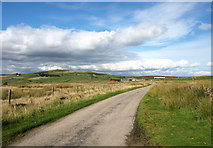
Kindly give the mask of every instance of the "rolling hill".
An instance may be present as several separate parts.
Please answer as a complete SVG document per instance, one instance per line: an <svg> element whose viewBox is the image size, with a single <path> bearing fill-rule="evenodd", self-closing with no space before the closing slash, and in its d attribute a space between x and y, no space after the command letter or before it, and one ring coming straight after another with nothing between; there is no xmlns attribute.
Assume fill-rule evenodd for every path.
<svg viewBox="0 0 213 148"><path fill-rule="evenodd" d="M115 79L120 79L120 76L111 75L99 73L82 71L61 70L52 70L50 71L45 71L33 73L23 74L15 75L17 74L6 75L2 76L2 82L3 84L8 83L27 83L31 82L38 83L42 83L61 82L107 82L108 80Z"/></svg>
<svg viewBox="0 0 213 148"><path fill-rule="evenodd" d="M17 83L42 83L61 82L65 83L66 82L70 83L75 82L106 82L109 80L119 80L122 78L126 78L126 79L130 78L145 79L145 80L154 79L154 77L159 77L157 76L127 76L129 77L112 75L101 73L91 72L85 71L81 71L61 70L51 70L49 71L45 71L33 73L19 74L1 75L2 80L2 84ZM210 79L213 77L211 76L207 76L187 77L167 76L162 76L160 77L165 77L166 80L199 80Z"/></svg>

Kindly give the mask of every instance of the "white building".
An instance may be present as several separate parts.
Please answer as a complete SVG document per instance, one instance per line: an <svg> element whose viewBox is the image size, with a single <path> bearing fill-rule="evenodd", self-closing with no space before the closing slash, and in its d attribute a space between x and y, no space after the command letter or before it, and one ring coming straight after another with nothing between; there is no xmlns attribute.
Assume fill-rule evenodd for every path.
<svg viewBox="0 0 213 148"><path fill-rule="evenodd" d="M165 79L165 77L154 77L154 79Z"/></svg>

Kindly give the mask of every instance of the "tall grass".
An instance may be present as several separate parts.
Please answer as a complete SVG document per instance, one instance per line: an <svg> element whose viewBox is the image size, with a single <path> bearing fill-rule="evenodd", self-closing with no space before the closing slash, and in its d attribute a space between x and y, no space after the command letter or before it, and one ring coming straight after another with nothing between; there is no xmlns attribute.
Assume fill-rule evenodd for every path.
<svg viewBox="0 0 213 148"><path fill-rule="evenodd" d="M12 100L13 103L9 105L7 100L3 100L3 116L2 120L3 128L3 145L9 142L20 133L22 134L26 131L30 129L41 125L51 121L55 121L57 119L75 111L76 110L89 105L107 98L120 93L133 89L147 85L149 83L133 82L131 83L116 83L112 84L108 83L90 83L82 84L84 83L68 84L60 84L56 83L55 85L49 84L44 85L42 90L45 92L45 87L50 89L46 89L47 92L49 92L53 86L56 88L55 93L48 96L37 97L33 97L29 98L25 97L18 99ZM34 85L30 88L38 87L38 85ZM14 86L10 88L18 88L20 87Z"/></svg>
<svg viewBox="0 0 213 148"><path fill-rule="evenodd" d="M211 146L211 136L211 110L212 98L210 98L212 95L212 91L206 91L211 89L211 80L195 80L193 81L189 80L187 81L158 81L156 86L152 87L142 100L138 108L137 114L135 120L134 127L127 141L129 145L142 146L206 146Z"/></svg>
<svg viewBox="0 0 213 148"><path fill-rule="evenodd" d="M77 93L81 96L84 94L88 93L90 94L95 93L93 94L100 93L104 93L110 91L115 91L121 89L125 89L131 87L135 86L133 85L138 85L138 83L112 83L114 84L108 83L97 83L93 82L89 83L55 83L35 84L37 83L32 84L28 83L29 84L16 84L12 85L12 84L6 86L2 86L2 95L1 99L5 101L8 97L8 92L10 88L12 91L12 99L16 99L23 98L28 97L26 98L37 97L48 96L52 94L52 87L54 87L55 93L63 93L67 94L73 93L73 94Z"/></svg>
<svg viewBox="0 0 213 148"><path fill-rule="evenodd" d="M84 98L90 98L94 96L127 89L139 86L143 86L147 83L135 82L130 83L75 83L70 83L62 84L64 83L39 84L11 85L7 86L3 86L2 91L2 121L3 125L11 123L16 122L20 119L25 118L25 116L32 116L38 112L42 114L46 109L49 104L56 104L60 105L72 102L77 102ZM12 98L10 106L7 99L9 88L12 90ZM54 87L54 94L52 91L52 87Z"/></svg>
<svg viewBox="0 0 213 148"><path fill-rule="evenodd" d="M203 80L199 81L195 81L175 81L162 82L152 88L151 89L149 95L154 98L159 98L164 106L171 110L175 109L186 108L190 108L196 114L196 118L199 119L205 118L210 120L211 112L211 110L210 93L206 91L207 88L211 89L211 81L207 80Z"/></svg>

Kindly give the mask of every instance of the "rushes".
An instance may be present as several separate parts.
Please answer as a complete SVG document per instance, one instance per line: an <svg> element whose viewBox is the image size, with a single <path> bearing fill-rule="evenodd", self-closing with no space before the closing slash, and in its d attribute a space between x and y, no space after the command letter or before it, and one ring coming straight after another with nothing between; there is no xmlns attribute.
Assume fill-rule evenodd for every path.
<svg viewBox="0 0 213 148"><path fill-rule="evenodd" d="M167 83L162 82L152 88L149 94L150 96L155 98L159 98L164 106L171 110L183 108L188 108L192 109L193 113L195 114L195 118L199 119L206 118L210 120L211 113L211 109L210 94L206 92L206 88L210 88L211 84L210 86L211 81L207 80L205 80L197 81L199 80L191 82L189 81L172 82L172 81L165 82Z"/></svg>
<svg viewBox="0 0 213 148"><path fill-rule="evenodd" d="M39 97L46 96L51 94L50 91L46 91L46 88L42 89L43 88L19 88L13 87L11 88L12 92L12 99L16 99L24 97L29 97L27 98L34 97ZM2 100L6 100L8 96L9 87L4 88L3 86L2 91Z"/></svg>

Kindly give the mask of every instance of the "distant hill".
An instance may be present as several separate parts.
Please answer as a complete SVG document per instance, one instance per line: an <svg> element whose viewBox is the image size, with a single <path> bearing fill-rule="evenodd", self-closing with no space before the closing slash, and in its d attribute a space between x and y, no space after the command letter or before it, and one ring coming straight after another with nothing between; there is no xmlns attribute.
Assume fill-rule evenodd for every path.
<svg viewBox="0 0 213 148"><path fill-rule="evenodd" d="M52 70L48 71L45 71L33 73L21 74L13 74L2 76L2 83L27 83L32 82L39 83L43 83L62 82L105 82L112 79L120 79L120 76L111 75L100 73L90 72L84 71L80 71L62 70Z"/></svg>
<svg viewBox="0 0 213 148"><path fill-rule="evenodd" d="M75 82L106 82L110 80L119 80L122 78L133 78L149 80L150 79L154 79L154 77L165 77L166 80L199 80L210 79L213 77L211 76L184 77L170 76L123 76L119 76L106 74L93 72L81 71L61 70L51 70L49 71L44 71L33 73L18 74L2 75L2 82L3 84L16 83L47 83L70 82L68 83Z"/></svg>

